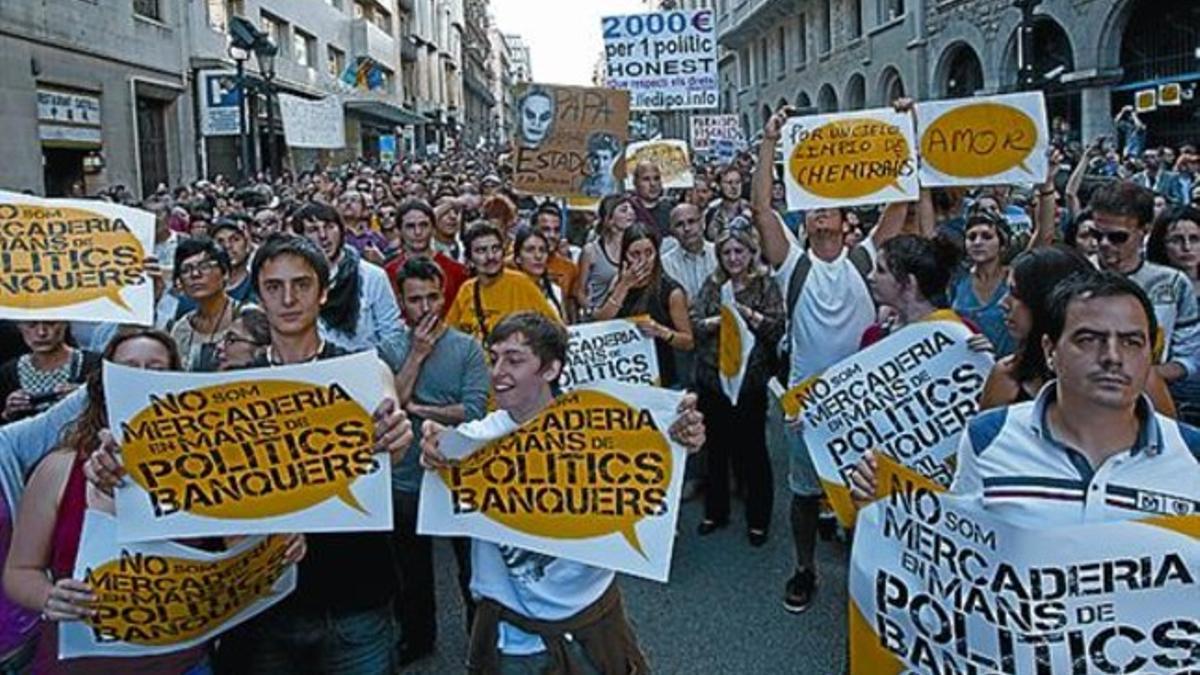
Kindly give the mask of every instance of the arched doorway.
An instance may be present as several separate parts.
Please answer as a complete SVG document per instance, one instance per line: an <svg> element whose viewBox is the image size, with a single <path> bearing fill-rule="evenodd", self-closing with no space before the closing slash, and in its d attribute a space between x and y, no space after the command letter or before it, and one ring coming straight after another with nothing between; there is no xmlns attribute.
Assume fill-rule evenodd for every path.
<svg viewBox="0 0 1200 675"><path fill-rule="evenodd" d="M850 77L846 88L845 99L845 108L848 110L863 110L866 106L866 96L865 79L863 75L856 73Z"/></svg>
<svg viewBox="0 0 1200 675"><path fill-rule="evenodd" d="M1080 127L1082 114L1079 90L1062 83L1061 76L1075 71L1074 51L1069 35L1057 21L1046 15L1036 15L1033 24L1033 49L1031 59L1035 81L1034 88L1042 90L1045 94L1049 121L1054 121L1060 118L1068 123L1073 132L1067 136L1072 140L1080 140L1076 135ZM1011 32L1000 71L1002 89L1008 91L1021 90L1018 45L1020 38L1020 27Z"/></svg>
<svg viewBox="0 0 1200 675"><path fill-rule="evenodd" d="M953 44L944 51L938 69L937 90L942 98L960 98L972 96L984 87L984 80L982 64L978 55L972 47L963 41Z"/></svg>
<svg viewBox="0 0 1200 675"><path fill-rule="evenodd" d="M772 112L770 106L766 104L763 104L761 110L761 125L765 126L766 122L771 118Z"/></svg>
<svg viewBox="0 0 1200 675"><path fill-rule="evenodd" d="M775 109L776 111L781 109L790 105L786 98L781 97L778 102Z"/></svg>
<svg viewBox="0 0 1200 675"><path fill-rule="evenodd" d="M889 66L881 73L878 89L881 98L876 103L881 106L889 106L896 100L905 96L905 90L901 75L895 67Z"/></svg>
<svg viewBox="0 0 1200 675"><path fill-rule="evenodd" d="M1132 105L1135 93L1140 90L1157 88L1160 83L1179 82L1185 92L1191 90L1200 93L1200 78L1197 74L1197 28L1200 24L1200 3L1174 0L1130 0L1127 13L1118 16L1128 21L1120 35L1119 61L1123 74L1121 82L1113 88L1112 106L1114 112L1125 105ZM1178 106L1159 106L1157 110L1140 115L1148 128L1147 145L1178 144L1200 138L1200 96L1193 95L1190 99L1185 97Z"/></svg>
<svg viewBox="0 0 1200 675"><path fill-rule="evenodd" d="M795 103L795 107L802 112L811 112L813 109L812 101L807 92L802 91L796 96Z"/></svg>
<svg viewBox="0 0 1200 675"><path fill-rule="evenodd" d="M818 93L817 104L818 113L829 113L838 111L838 100L837 95L832 85L828 84L823 84Z"/></svg>

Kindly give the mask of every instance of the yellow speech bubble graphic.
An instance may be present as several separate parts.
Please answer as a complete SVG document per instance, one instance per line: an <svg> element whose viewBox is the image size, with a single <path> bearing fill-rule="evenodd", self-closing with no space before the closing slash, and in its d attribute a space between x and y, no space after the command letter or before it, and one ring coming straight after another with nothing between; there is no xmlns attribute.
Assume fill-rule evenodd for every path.
<svg viewBox="0 0 1200 675"><path fill-rule="evenodd" d="M648 410L633 407L608 394L591 390L569 392L512 434L486 444L457 465L439 472L449 489L456 514L478 513L522 533L556 539L587 539L619 531L632 548L645 557L635 526L643 518L664 516L667 512L667 494L674 465L669 443Z"/></svg>
<svg viewBox="0 0 1200 675"><path fill-rule="evenodd" d="M335 496L358 511L366 512L349 490L354 481L382 469L373 451L373 422L370 414L338 384L323 385L289 381L266 380L215 385L161 396L150 395L150 404L122 426L122 462L131 479L146 491L157 517L181 512L226 519L249 519L296 513Z"/></svg>
<svg viewBox="0 0 1200 675"><path fill-rule="evenodd" d="M720 373L727 378L736 377L742 366L742 347L741 334L736 319L730 309L722 304L720 308L720 324L718 340L718 362Z"/></svg>
<svg viewBox="0 0 1200 675"><path fill-rule="evenodd" d="M900 191L899 178L911 175L915 170L908 141L896 125L869 118L836 120L815 128L799 130L788 163L788 170L795 183L806 192L827 199L853 199L871 195L889 186Z"/></svg>
<svg viewBox="0 0 1200 675"><path fill-rule="evenodd" d="M684 148L676 145L664 143L646 145L635 149L627 161L628 166L634 166L643 161L648 161L659 169L666 183L682 177L691 171L690 161Z"/></svg>
<svg viewBox="0 0 1200 675"><path fill-rule="evenodd" d="M1038 138L1037 125L1028 114L1012 106L991 102L982 102L954 108L935 120L922 134L920 145L923 160L942 174L959 178L983 178L1000 174L1018 166L1027 173L1034 172L1024 163L1036 146Z"/></svg>
<svg viewBox="0 0 1200 675"><path fill-rule="evenodd" d="M105 297L127 311L133 311L121 296L122 288L144 284L143 261L146 256L142 245L124 221L84 209L26 204L0 204L0 306L27 309L42 309L71 306Z"/></svg>
<svg viewBox="0 0 1200 675"><path fill-rule="evenodd" d="M85 620L98 641L126 643L145 646L163 646L183 643L200 637L219 627L259 600L270 595L273 587L283 573L287 542L284 536L272 536L235 556L221 560L206 561L122 551L120 557L87 570L83 581L91 585L96 595L93 607L98 614Z"/></svg>

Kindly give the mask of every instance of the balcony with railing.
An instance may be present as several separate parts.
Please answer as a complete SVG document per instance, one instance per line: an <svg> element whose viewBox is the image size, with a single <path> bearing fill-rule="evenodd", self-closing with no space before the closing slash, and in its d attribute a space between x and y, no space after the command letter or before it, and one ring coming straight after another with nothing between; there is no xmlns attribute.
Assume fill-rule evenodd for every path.
<svg viewBox="0 0 1200 675"><path fill-rule="evenodd" d="M397 50L395 40L392 36L367 19L352 19L351 24L351 58L368 58L393 70L397 69Z"/></svg>

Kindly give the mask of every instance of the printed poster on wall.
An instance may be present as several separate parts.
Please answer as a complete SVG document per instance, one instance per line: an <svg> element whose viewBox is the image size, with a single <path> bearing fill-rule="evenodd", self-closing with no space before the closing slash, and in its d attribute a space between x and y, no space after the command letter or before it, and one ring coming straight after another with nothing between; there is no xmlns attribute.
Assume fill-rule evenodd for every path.
<svg viewBox="0 0 1200 675"><path fill-rule="evenodd" d="M1200 623L1197 619L1197 600L1200 596L1200 515L1185 515L1029 529L1006 524L971 500L931 489L901 473L880 479L884 498L865 508L857 520L849 574L849 614L850 674L859 675L886 673L1010 673L1016 675L1118 673L1191 673L1200 670Z"/></svg>
<svg viewBox="0 0 1200 675"><path fill-rule="evenodd" d="M718 375L723 390L733 405L737 405L748 362L756 342L756 338L738 309L731 281L726 281L721 288L720 320L718 338Z"/></svg>
<svg viewBox="0 0 1200 675"><path fill-rule="evenodd" d="M1039 184L1045 181L1049 170L1048 161L1049 134L1043 93L1039 91L994 96L916 103L921 160L920 181L923 187L964 186L998 184Z"/></svg>
<svg viewBox="0 0 1200 675"><path fill-rule="evenodd" d="M602 17L601 25L605 48L605 87L630 92L632 110L709 109L719 107L716 25L714 11L702 9Z"/></svg>
<svg viewBox="0 0 1200 675"><path fill-rule="evenodd" d="M621 191L626 172L624 157L628 137L629 115L629 92L606 89L523 83L516 88L517 116L513 137L513 186L521 192L543 195L601 197Z"/></svg>
<svg viewBox="0 0 1200 675"><path fill-rule="evenodd" d="M312 100L280 92L278 98L287 146L298 148L342 148L346 144L344 111L342 102L335 96L329 96L322 99Z"/></svg>
<svg viewBox="0 0 1200 675"><path fill-rule="evenodd" d="M560 387L567 391L583 387L589 387L600 382L617 382L655 386L661 382L659 366L653 339L641 332L634 317L571 325L567 327L569 335L568 361L559 380Z"/></svg>
<svg viewBox="0 0 1200 675"><path fill-rule="evenodd" d="M85 516L73 578L90 584L97 596L94 606L99 614L85 621L59 622L59 659L86 657L135 657L174 652L205 643L220 634L257 615L286 598L294 589L297 581L296 565L284 565L287 537L280 535L247 538L226 552L212 553L170 542L118 544L114 517L91 509Z"/></svg>
<svg viewBox="0 0 1200 675"><path fill-rule="evenodd" d="M128 477L115 494L121 542L220 535L375 530L391 529L392 517L389 456L374 452L372 413L390 388L373 351L297 365L213 373L163 372L130 368L106 362L103 372L108 415Z"/></svg>
<svg viewBox="0 0 1200 675"><path fill-rule="evenodd" d="M630 190L634 189L634 171L639 162L648 161L659 169L664 189L681 189L690 188L695 184L688 144L681 140L664 139L631 143L626 152L626 164L627 170L626 187Z"/></svg>
<svg viewBox="0 0 1200 675"><path fill-rule="evenodd" d="M785 184L788 208L794 210L918 200L919 196L915 137L911 116L887 108L865 111L808 116L789 119L782 130Z"/></svg>
<svg viewBox="0 0 1200 675"><path fill-rule="evenodd" d="M147 211L96 200L46 199L0 190L0 318L34 321L76 320L153 325L154 313L154 284L144 270L144 260L154 252L155 215Z"/></svg>
<svg viewBox="0 0 1200 675"><path fill-rule="evenodd" d="M606 382L563 394L548 407L513 433L498 439L469 439L469 446L461 447L465 435L456 432L455 451L447 452L447 439L442 440L443 455L461 460L450 469L424 473L417 527L420 534L467 536L665 582L669 572L687 451L669 439L668 431L684 393L663 389Z"/></svg>
<svg viewBox="0 0 1200 675"><path fill-rule="evenodd" d="M948 485L953 475L953 459L961 432L978 410L978 398L993 364L992 355L970 349L966 342L973 332L951 312L942 310L926 321L912 324L874 345L859 352L789 390L781 402L787 417L802 416L804 439L826 493L842 525L853 526L855 510L849 496L848 475L867 450L889 457L942 485Z"/></svg>

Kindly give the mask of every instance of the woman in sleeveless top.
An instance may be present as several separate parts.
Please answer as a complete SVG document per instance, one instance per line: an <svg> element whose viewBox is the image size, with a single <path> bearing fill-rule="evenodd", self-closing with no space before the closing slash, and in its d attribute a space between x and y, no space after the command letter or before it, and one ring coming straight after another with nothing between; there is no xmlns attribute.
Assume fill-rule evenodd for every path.
<svg viewBox="0 0 1200 675"><path fill-rule="evenodd" d="M1048 305L1051 294L1057 285L1072 275L1094 273L1094 269L1089 261L1075 249L1057 245L1026 251L1015 259L1008 273L1008 293L1002 302L1008 331L1017 345L1013 354L1000 359L990 373L980 398L980 409L984 410L1032 400L1045 383L1054 377L1046 362L1041 337L1046 334L1049 311ZM1153 369L1145 387L1157 411L1174 417L1175 407L1165 384Z"/></svg>
<svg viewBox="0 0 1200 675"><path fill-rule="evenodd" d="M599 211L600 223L598 236L584 246L579 261L579 273L574 291L576 303L581 320L587 320L606 298L609 290L619 271L622 239L624 233L636 221L636 213L629 196L624 194L605 197L601 202Z"/></svg>

